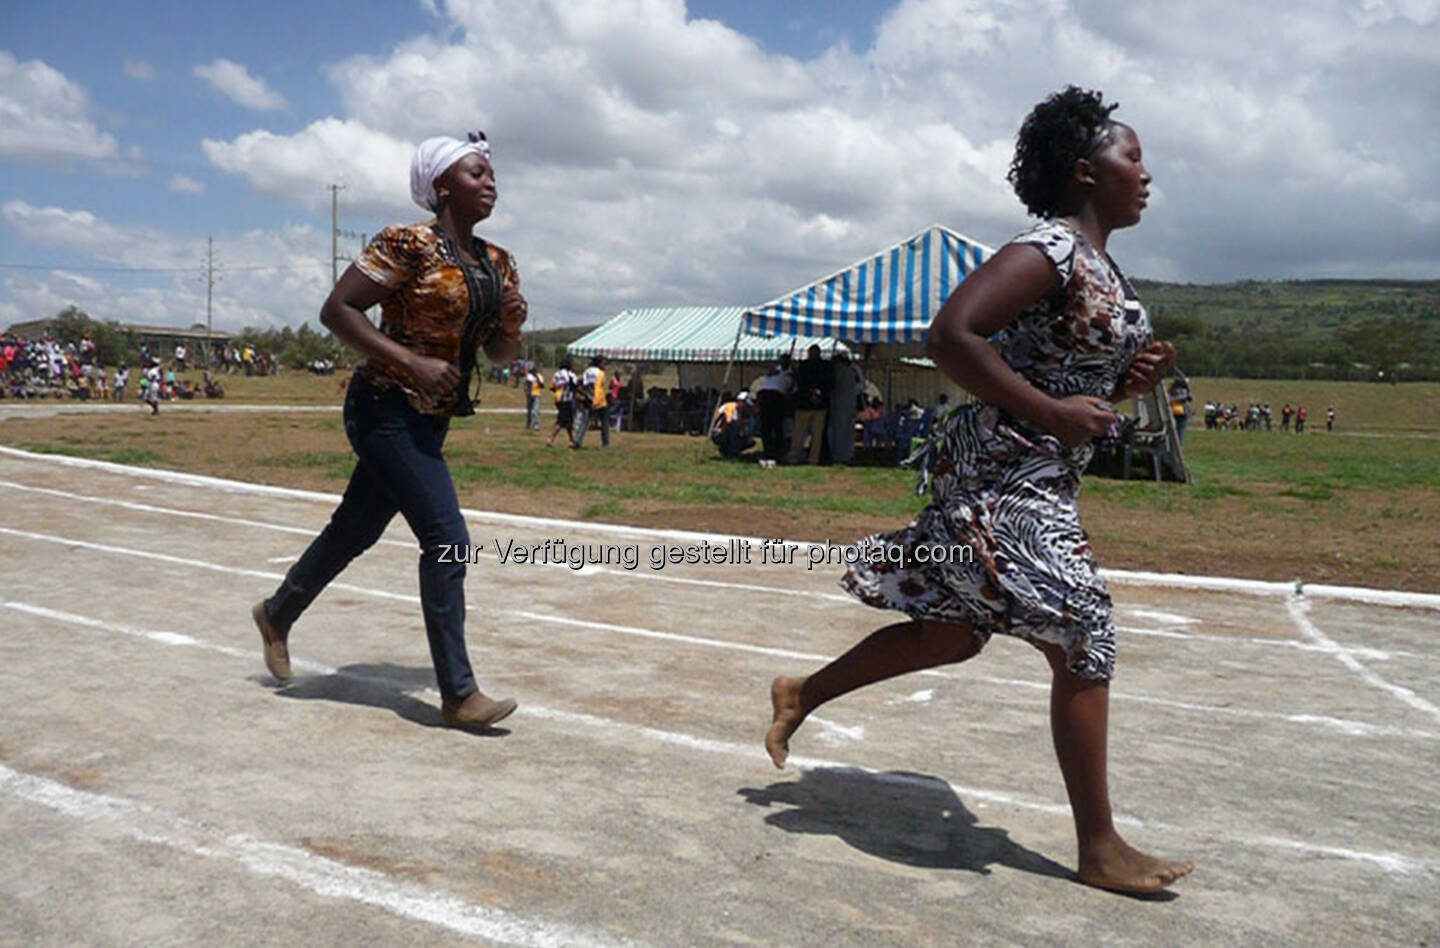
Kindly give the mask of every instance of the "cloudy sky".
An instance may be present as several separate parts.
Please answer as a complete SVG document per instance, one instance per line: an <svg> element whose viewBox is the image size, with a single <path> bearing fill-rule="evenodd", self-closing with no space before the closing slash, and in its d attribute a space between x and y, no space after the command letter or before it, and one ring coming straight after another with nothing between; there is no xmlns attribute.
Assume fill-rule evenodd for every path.
<svg viewBox="0 0 1440 948"><path fill-rule="evenodd" d="M205 240L213 235L218 276L213 314L217 328L312 324L330 281L330 184L340 184L341 253L355 253L360 234L425 215L408 200L407 167L414 142L483 127L493 143L501 202L479 232L515 252L537 327L598 322L629 305L764 302L938 221L994 246L1026 226L1025 212L1003 181L1019 123L1032 104L1068 82L1101 89L1140 134L1156 184L1145 222L1113 239L1112 252L1133 275L1194 282L1325 276L1440 276L1440 0L1365 0L1262 5L1216 0L1140 4L1107 0L862 0L843 5L813 0L349 0L344 3L254 1L238 4L53 2L4 5L0 36L0 327L77 304L100 318L183 325L205 318Z"/></svg>

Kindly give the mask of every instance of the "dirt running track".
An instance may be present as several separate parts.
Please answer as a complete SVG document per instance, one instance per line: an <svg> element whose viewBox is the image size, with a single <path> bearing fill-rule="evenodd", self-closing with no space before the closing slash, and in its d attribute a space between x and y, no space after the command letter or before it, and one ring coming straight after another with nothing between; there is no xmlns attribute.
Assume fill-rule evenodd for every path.
<svg viewBox="0 0 1440 948"><path fill-rule="evenodd" d="M1142 901L1091 890L1072 882L1073 833L1048 735L1044 662L1028 646L998 639L973 663L880 685L828 706L797 735L791 769L774 771L761 749L772 675L809 670L887 618L838 594L836 568L806 569L802 547L792 565L731 565L649 565L652 547L699 542L679 535L471 513L471 540L485 552L467 576L471 655L486 690L518 697L521 710L490 736L443 729L416 598L415 547L401 522L314 604L291 636L298 678L284 689L266 675L248 612L328 518L333 498L5 450L0 467L0 944L275 944L759 945L1154 944L1440 944L1440 659L1434 648L1440 610L1115 583L1122 642L1112 710L1111 787L1124 832L1138 845L1198 862L1170 899ZM560 540L637 548L637 569L499 564L494 543Z"/></svg>

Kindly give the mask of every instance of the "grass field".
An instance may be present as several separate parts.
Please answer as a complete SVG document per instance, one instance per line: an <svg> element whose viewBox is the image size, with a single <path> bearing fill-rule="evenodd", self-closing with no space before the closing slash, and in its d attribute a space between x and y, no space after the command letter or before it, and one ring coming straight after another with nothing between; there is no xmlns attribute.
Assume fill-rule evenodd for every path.
<svg viewBox="0 0 1440 948"><path fill-rule="evenodd" d="M1440 383L1414 383L1395 387L1358 383L1194 379L1195 398L1217 397L1229 402L1306 400L1314 429L1303 436L1189 429L1186 453L1195 481L1187 486L1088 479L1081 500L1083 516L1103 564L1117 567L1440 591L1440 418ZM513 414L482 414L456 423L447 446L456 485L466 506L538 515L840 542L904 523L921 505L910 472L881 467L761 469L757 464L722 462L707 439L623 432L610 450L549 448ZM348 476L352 459L336 414L243 415L166 412L151 420L138 407L134 413L0 420L0 442L17 447L338 492ZM338 403L338 378L295 374L271 378L227 378L227 403ZM483 405L492 408L520 407L523 396L510 386L486 385ZM1338 408L1340 431L1323 432L1324 405Z"/></svg>

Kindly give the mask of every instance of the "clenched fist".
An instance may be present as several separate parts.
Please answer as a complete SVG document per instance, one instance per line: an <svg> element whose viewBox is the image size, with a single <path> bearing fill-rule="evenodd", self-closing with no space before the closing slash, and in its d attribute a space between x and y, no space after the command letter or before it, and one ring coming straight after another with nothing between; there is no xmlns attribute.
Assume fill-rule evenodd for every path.
<svg viewBox="0 0 1440 948"><path fill-rule="evenodd" d="M502 293L500 312L501 333L508 340L517 341L521 338L521 328L525 322L528 314L528 306L523 296L518 289L512 286L507 286Z"/></svg>
<svg viewBox="0 0 1440 948"><path fill-rule="evenodd" d="M1118 393L1119 397L1134 397L1148 392L1160 382L1176 360L1177 350L1169 341L1157 341L1140 350L1133 359Z"/></svg>

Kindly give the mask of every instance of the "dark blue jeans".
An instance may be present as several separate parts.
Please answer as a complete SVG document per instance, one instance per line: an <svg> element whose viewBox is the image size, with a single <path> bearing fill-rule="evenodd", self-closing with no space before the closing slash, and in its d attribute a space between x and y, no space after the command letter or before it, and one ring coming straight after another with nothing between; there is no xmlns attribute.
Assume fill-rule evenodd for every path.
<svg viewBox="0 0 1440 948"><path fill-rule="evenodd" d="M341 502L325 528L291 568L264 608L273 627L283 635L320 592L356 557L375 543L398 511L403 515L420 543L419 584L425 626L440 693L447 699L460 699L477 690L464 642L464 580L470 539L442 450L450 419L419 414L397 388L377 395L365 382L353 378L344 406L345 431L358 459Z"/></svg>

